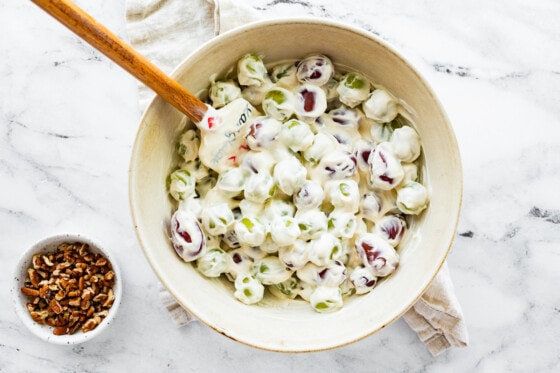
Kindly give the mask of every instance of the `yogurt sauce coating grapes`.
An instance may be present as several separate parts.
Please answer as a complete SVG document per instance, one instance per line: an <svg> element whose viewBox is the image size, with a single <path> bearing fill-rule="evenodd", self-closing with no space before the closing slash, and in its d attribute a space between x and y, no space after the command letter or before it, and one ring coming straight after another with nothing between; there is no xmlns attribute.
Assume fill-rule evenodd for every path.
<svg viewBox="0 0 560 373"><path fill-rule="evenodd" d="M307 56L299 61L282 61L267 67L259 55L249 54L240 59L230 75L210 82L208 103L217 109L242 96L263 113L239 128L234 137L240 150L214 166L199 151L200 144L205 143L207 149L220 148L221 143L232 140L213 135L205 137L209 128L187 129L179 140L178 152L184 161L168 178L168 193L178 203L170 227L173 246L181 259L192 263L205 277L225 277L234 283L236 299L247 304L259 303L266 294L288 300L298 297L308 302L315 311L323 313L341 309L345 297L370 293L381 278L391 275L399 266L399 245L405 236L410 216L420 214L429 204L429 192L421 182L416 162L421 153L420 137L406 117L403 105L389 92L357 72L339 69L326 55Z"/></svg>

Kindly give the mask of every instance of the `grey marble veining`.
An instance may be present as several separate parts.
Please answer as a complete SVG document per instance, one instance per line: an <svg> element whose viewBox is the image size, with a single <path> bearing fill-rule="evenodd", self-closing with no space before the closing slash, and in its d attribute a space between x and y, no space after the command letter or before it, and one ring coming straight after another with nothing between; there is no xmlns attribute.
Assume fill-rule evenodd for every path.
<svg viewBox="0 0 560 373"><path fill-rule="evenodd" d="M71 347L54 346L38 341L24 328L10 306L0 307L0 372L235 371L297 371L502 372L560 372L560 292L556 289L560 281L560 44L560 3L552 0L483 1L339 0L244 0L267 17L312 15L348 22L376 34L403 52L428 80L445 107L454 126L461 150L464 170L464 202L457 236L448 264L469 327L470 344L468 348L451 350L434 359L402 319L369 338L339 349L311 354L281 354L257 350L234 342L198 323L176 330L158 299L157 281L136 241L129 212L127 184L129 157L140 115L135 80L26 1L6 0L0 3L0 233L2 237L0 248L0 298L3 305L10 305L9 285L19 252L48 234L64 231L79 231L101 239L115 250L125 277L125 297L115 324L103 335L87 344ZM125 36L124 1L82 0L76 2L121 36Z"/></svg>

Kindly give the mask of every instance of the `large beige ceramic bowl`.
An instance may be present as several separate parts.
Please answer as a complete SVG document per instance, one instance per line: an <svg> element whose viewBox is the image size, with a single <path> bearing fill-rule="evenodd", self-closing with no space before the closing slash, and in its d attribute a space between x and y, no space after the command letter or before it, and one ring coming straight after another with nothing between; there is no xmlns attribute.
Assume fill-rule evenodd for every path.
<svg viewBox="0 0 560 373"><path fill-rule="evenodd" d="M178 163L174 146L186 123L184 116L158 97L152 102L142 119L133 150L130 171L130 202L137 235L146 257L161 281L180 303L201 321L222 334L240 342L263 349L292 352L313 351L338 347L361 339L378 331L400 317L418 298L430 284L445 260L453 241L461 205L462 181L460 158L452 128L439 102L425 80L391 47L371 34L348 26L316 19L263 21L229 32L212 40L187 58L173 73L174 78L194 93L206 87L211 74L226 72L246 52L259 53L266 62L298 58L314 53L325 53L336 63L348 66L367 75L371 80L384 86L411 106L415 112L414 122L423 142L424 180L431 194L431 205L412 225L400 249L401 265L395 273L376 287L371 293L346 300L343 309L329 314L318 314L304 301L283 301L267 298L257 305L247 306L234 298L231 284L224 280L204 278L193 266L179 259L170 243L168 225L174 207L166 192L166 178Z"/></svg>

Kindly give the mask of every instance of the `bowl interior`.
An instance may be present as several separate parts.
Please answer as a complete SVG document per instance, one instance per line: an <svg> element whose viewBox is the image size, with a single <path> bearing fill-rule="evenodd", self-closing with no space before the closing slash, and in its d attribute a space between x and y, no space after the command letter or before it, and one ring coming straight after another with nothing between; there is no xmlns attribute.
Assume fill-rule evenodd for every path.
<svg viewBox="0 0 560 373"><path fill-rule="evenodd" d="M81 343L92 339L98 335L111 323L117 312L122 298L122 282L120 270L115 258L105 249L102 246L88 238L78 234L62 234L50 237L40 241L35 244L23 254L19 260L15 271L12 292L16 312L24 324L30 331L41 339L55 344L66 345L71 345ZM27 277L27 269L32 267L32 259L35 254L40 253L50 253L55 251L60 244L66 242L81 242L89 244L89 248L92 253L97 253L101 254L111 262L115 276L115 284L113 288L115 300L110 309L108 314L96 328L88 332L84 333L80 330L71 335L63 335L59 336L53 334L53 328L47 325L39 324L32 319L25 305L30 299L19 291L23 287Z"/></svg>
<svg viewBox="0 0 560 373"><path fill-rule="evenodd" d="M369 33L330 21L292 19L260 22L228 33L216 38L188 57L173 73L174 78L193 92L199 92L208 86L208 78L213 74L226 72L242 55L251 52L261 55L266 63L289 59L299 59L311 53L324 53L336 63L364 73L374 82L382 85L414 109L414 124L422 139L424 163L423 180L431 194L430 206L412 225L400 247L401 262L398 271L382 282L370 294L346 300L342 310L329 314L318 314L302 301L277 301L269 297L256 306L247 306L236 300L227 281L205 278L190 265L179 260L170 244L168 226L173 207L166 191L166 178L176 165L175 143L187 122L183 115L159 98L155 98L142 119L133 150L130 169L130 201L137 235L146 256L161 281L180 303L202 321L224 335L241 342L261 348L280 351L315 351L344 345L368 336L400 317L427 288L444 262L453 240L461 204L462 180L460 159L456 141L448 119L429 86L399 54Z"/></svg>

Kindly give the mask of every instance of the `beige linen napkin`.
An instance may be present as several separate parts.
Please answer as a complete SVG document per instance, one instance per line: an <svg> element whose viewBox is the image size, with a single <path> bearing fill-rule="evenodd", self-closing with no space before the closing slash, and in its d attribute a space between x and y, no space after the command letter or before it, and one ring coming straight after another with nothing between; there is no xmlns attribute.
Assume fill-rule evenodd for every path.
<svg viewBox="0 0 560 373"><path fill-rule="evenodd" d="M259 13L236 0L127 0L127 27L131 44L151 61L168 73L196 48L214 36L236 27L263 18ZM431 287L404 316L405 320L427 346L434 356L451 347L462 347L468 344L468 335L461 308L455 296L447 265L444 265ZM182 308L165 288L161 286L160 293L162 301L177 326L183 326L194 320L192 316ZM141 85L139 90L140 100L140 107L143 111L153 96L153 92Z"/></svg>
<svg viewBox="0 0 560 373"><path fill-rule="evenodd" d="M468 333L461 307L455 294L447 263L445 263L431 285L428 289L415 304L402 317L410 327L417 333L420 339L424 342L431 353L435 356L451 347L465 347L468 343Z"/></svg>

